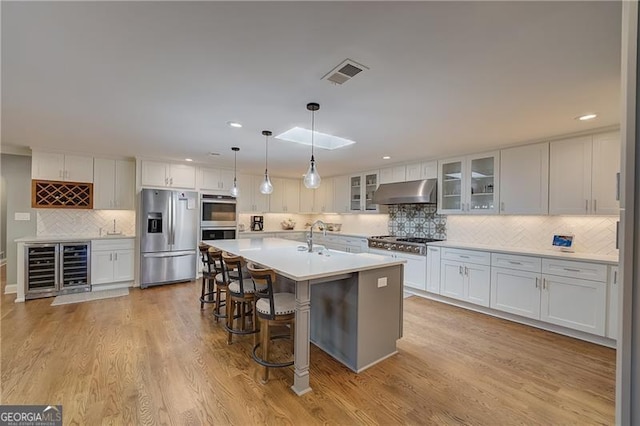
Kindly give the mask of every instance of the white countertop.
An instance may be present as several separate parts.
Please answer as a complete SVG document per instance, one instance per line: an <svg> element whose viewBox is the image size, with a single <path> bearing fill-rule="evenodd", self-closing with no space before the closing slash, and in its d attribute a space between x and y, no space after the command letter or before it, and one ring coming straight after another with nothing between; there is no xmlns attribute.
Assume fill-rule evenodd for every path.
<svg viewBox="0 0 640 426"><path fill-rule="evenodd" d="M15 242L38 243L57 242L80 241L101 240L124 239L134 239L136 236L128 235L108 235L98 236L94 234L85 234L83 235L60 235L38 236L29 236L16 239Z"/></svg>
<svg viewBox="0 0 640 426"><path fill-rule="evenodd" d="M242 256L246 259L273 269L279 274L296 281L302 281L367 270L390 266L404 264L404 260L378 255L366 253L349 253L325 249L322 254L306 252L306 247L304 251L299 251L297 247L302 246L299 242L276 238L258 239L210 240L204 242L225 251Z"/></svg>
<svg viewBox="0 0 640 426"><path fill-rule="evenodd" d="M583 261L611 264L618 264L618 255L604 255L576 252L571 253L558 250L544 250L513 247L503 247L465 243L461 242L445 241L429 243L427 244L430 246L456 248L494 252L521 255L529 255L542 257L568 260Z"/></svg>

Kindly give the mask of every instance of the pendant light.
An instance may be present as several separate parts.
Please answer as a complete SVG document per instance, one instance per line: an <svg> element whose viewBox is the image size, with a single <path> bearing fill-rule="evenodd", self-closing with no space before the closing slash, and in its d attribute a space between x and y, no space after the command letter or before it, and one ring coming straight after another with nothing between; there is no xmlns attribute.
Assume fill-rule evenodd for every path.
<svg viewBox="0 0 640 426"><path fill-rule="evenodd" d="M303 181L306 188L315 189L319 187L321 182L321 178L317 171L315 163L314 152L314 138L315 116L315 111L319 110L320 106L318 103L307 103L307 109L312 112L311 144L312 148L310 164L307 172L304 177Z"/></svg>
<svg viewBox="0 0 640 426"><path fill-rule="evenodd" d="M237 165L237 152L241 149L238 147L231 147L232 151L234 151L234 175L233 186L230 190L230 194L234 197L238 197L239 191L237 185L236 173Z"/></svg>
<svg viewBox="0 0 640 426"><path fill-rule="evenodd" d="M272 134L272 132L268 130L263 130L261 134L265 136L265 170L264 179L261 184L259 189L262 194L271 194L273 190L273 186L270 179L268 172L268 139Z"/></svg>

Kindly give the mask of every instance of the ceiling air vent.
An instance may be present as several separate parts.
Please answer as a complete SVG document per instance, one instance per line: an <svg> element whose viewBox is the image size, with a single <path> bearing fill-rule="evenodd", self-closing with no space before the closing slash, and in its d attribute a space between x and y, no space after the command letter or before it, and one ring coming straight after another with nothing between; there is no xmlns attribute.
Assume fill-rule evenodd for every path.
<svg viewBox="0 0 640 426"><path fill-rule="evenodd" d="M368 70L367 67L349 59L347 59L341 63L329 72L322 77L322 79L327 80L332 83L340 85L348 81L355 76L364 70Z"/></svg>

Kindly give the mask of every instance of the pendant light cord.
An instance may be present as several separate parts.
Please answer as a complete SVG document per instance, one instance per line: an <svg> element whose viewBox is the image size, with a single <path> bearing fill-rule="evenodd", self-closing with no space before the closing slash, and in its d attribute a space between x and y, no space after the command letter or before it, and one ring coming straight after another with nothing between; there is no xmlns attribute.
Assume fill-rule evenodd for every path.
<svg viewBox="0 0 640 426"><path fill-rule="evenodd" d="M315 111L312 111L312 161L314 161L314 137L315 119Z"/></svg>
<svg viewBox="0 0 640 426"><path fill-rule="evenodd" d="M267 174L268 170L268 135L265 135L266 144L265 153L265 174Z"/></svg>

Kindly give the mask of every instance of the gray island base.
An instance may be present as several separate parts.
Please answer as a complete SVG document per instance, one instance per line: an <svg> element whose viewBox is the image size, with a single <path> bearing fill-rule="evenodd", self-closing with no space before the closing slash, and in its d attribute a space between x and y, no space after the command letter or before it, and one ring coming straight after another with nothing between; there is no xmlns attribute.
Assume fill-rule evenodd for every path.
<svg viewBox="0 0 640 426"><path fill-rule="evenodd" d="M296 317L293 391L299 396L311 390L309 378L310 354L310 342L314 344L357 373L397 353L396 342L402 335L402 304L403 260L366 253L357 254L326 250L321 254L298 250L299 243L275 238L264 239L212 240L204 242L220 249L243 257L248 260L273 269L286 281L291 282L295 289L296 301Z"/></svg>

